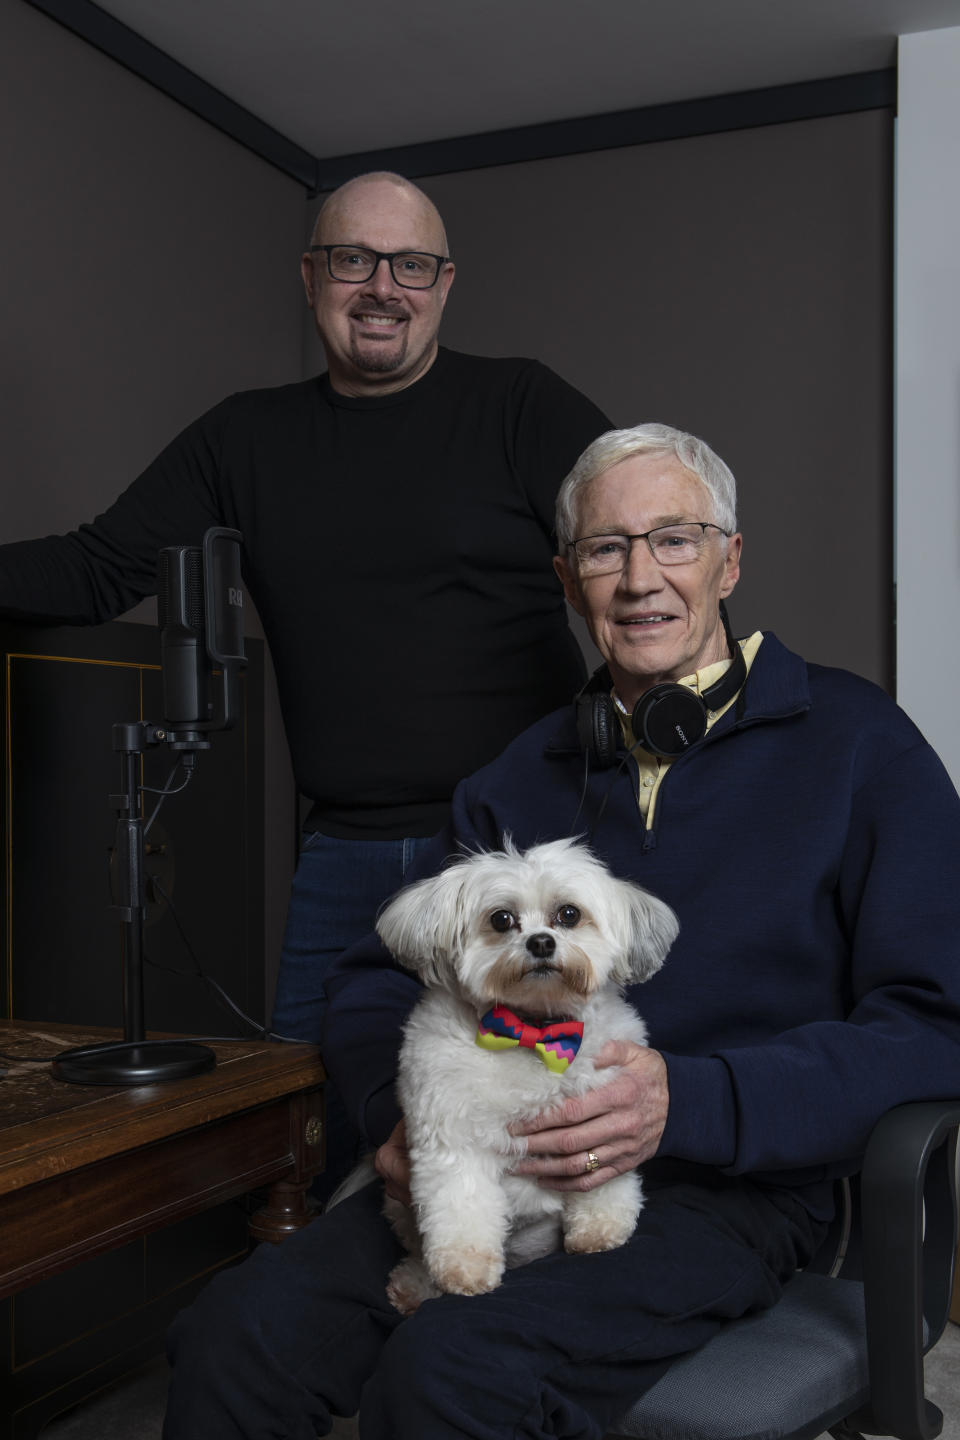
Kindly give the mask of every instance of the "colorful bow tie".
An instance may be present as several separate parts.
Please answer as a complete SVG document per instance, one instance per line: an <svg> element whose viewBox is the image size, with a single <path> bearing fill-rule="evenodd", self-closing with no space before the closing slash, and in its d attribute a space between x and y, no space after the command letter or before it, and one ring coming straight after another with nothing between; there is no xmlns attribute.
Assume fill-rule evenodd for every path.
<svg viewBox="0 0 960 1440"><path fill-rule="evenodd" d="M479 1021L475 1043L482 1048L496 1051L518 1047L529 1048L536 1053L551 1072L562 1075L576 1057L582 1040L584 1026L582 1022L567 1020L552 1022L542 1027L526 1023L504 1006L496 1006L485 1013Z"/></svg>

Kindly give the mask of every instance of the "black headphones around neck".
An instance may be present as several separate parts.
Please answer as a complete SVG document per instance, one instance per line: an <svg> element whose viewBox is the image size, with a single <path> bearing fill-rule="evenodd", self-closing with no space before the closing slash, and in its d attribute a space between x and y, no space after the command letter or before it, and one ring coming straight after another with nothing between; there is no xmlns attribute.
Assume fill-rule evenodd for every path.
<svg viewBox="0 0 960 1440"><path fill-rule="evenodd" d="M720 709L736 695L746 679L747 667L740 647L733 635L725 605L721 600L719 610L732 659L725 673L701 694L673 681L654 686L641 697L632 711L631 723L635 741L654 754L673 759L705 736L710 711ZM622 737L616 704L610 696L611 678L605 665L597 670L574 700L576 726L581 746L597 768L606 769L616 763L618 744Z"/></svg>

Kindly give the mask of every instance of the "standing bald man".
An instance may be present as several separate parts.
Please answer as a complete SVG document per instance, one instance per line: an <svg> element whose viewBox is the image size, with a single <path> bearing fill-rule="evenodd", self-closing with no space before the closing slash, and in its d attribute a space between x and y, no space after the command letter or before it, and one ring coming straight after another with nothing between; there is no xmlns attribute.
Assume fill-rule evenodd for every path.
<svg viewBox="0 0 960 1440"><path fill-rule="evenodd" d="M228 525L242 532L244 576L270 645L298 787L311 803L290 906L272 1024L278 1033L313 1040L319 1035L322 975L333 958L370 929L381 900L398 888L413 854L445 822L456 782L496 755L517 732L570 698L582 679L582 664L552 572L553 508L557 487L580 451L610 423L592 403L535 360L475 358L439 347L437 331L455 273L440 215L423 191L397 175L378 173L356 177L327 198L300 268L328 364L327 374L293 385L232 395L180 434L106 512L69 535L0 547L0 613L20 619L79 624L108 621L156 590L157 551L164 545L197 544L208 526ZM350 1145L327 1139L330 1176L350 1159Z"/></svg>

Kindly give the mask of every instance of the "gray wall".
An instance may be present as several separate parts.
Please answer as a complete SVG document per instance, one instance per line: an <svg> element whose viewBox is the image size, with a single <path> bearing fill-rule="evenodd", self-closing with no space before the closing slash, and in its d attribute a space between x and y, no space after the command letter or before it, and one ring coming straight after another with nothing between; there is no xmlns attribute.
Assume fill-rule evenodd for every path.
<svg viewBox="0 0 960 1440"><path fill-rule="evenodd" d="M105 506L182 426L235 388L298 380L301 366L300 254L304 204L303 189L20 0L0 0L0 120L4 222L0 230L0 270L4 276L0 340L2 496L0 539L12 540L71 528ZM292 862L293 792L274 691L268 748L267 933L278 947ZM150 618L152 603L128 618Z"/></svg>
<svg viewBox="0 0 960 1440"><path fill-rule="evenodd" d="M730 464L739 481L744 545L743 577L730 609L737 633L769 627L811 659L851 668L885 685L892 681L891 472L891 115L875 111L435 177L421 182L443 212L458 269L442 333L447 344L481 353L537 355L592 397L619 426L657 419L701 434Z"/></svg>
<svg viewBox="0 0 960 1440"><path fill-rule="evenodd" d="M898 698L943 760L956 786L960 789L960 733L956 720L960 699L960 678L955 661L960 600L960 256L960 194L956 181L960 134L960 27L900 37L898 56L896 328L896 537ZM960 1306L960 1278L956 1294Z"/></svg>

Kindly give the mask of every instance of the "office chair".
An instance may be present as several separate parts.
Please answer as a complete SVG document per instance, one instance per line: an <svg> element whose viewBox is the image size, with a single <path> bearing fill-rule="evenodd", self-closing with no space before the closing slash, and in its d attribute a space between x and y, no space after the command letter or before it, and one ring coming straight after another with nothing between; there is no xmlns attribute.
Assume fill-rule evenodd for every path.
<svg viewBox="0 0 960 1440"><path fill-rule="evenodd" d="M901 1440L933 1440L941 1431L944 1416L924 1395L923 1355L940 1338L948 1318L957 1245L957 1153L960 1100L904 1104L885 1114L872 1133L859 1177L844 1183L839 1219L810 1266L787 1283L782 1300L771 1310L733 1322L699 1350L679 1359L608 1433L608 1439L642 1436L642 1440L808 1440L827 1431L837 1440L855 1440L862 1434L894 1436Z"/></svg>

